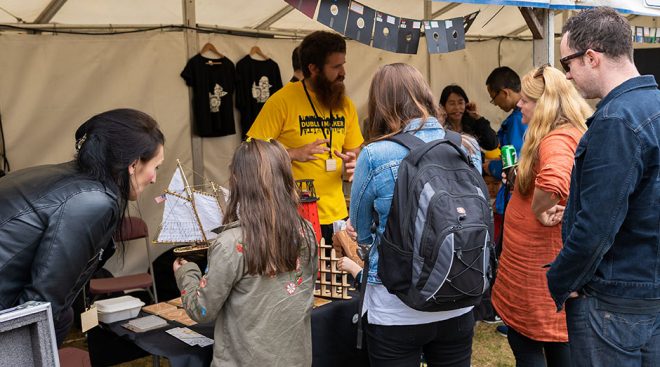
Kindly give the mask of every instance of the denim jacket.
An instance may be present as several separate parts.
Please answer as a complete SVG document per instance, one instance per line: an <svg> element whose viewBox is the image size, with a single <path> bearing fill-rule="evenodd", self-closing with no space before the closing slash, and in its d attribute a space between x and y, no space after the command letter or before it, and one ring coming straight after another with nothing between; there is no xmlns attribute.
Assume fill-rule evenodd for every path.
<svg viewBox="0 0 660 367"><path fill-rule="evenodd" d="M380 238L384 231L389 212L400 162L409 152L406 148L392 141L383 140L371 143L362 150L357 161L351 193L350 212L351 221L357 232L357 243L362 244L371 244L378 243L375 238ZM436 118L430 117L426 121L421 129L413 134L426 142L444 138L445 131ZM371 246L369 258L369 271L367 281L372 284L380 284L381 282L377 275L378 253L375 246ZM481 172L481 157L476 140L471 139L476 153L469 156L474 164ZM423 123L421 119L414 119L404 128L404 132L410 132L418 129ZM375 236L371 233L371 227L374 222L374 211L378 214L379 224Z"/></svg>
<svg viewBox="0 0 660 367"><path fill-rule="evenodd" d="M619 300L618 302L660 299L660 94L653 76L640 76L628 80L614 89L600 102L594 115L587 120L588 129L576 149L568 202L563 219L562 234L564 247L547 272L549 290L559 310L571 292L585 289L596 297Z"/></svg>

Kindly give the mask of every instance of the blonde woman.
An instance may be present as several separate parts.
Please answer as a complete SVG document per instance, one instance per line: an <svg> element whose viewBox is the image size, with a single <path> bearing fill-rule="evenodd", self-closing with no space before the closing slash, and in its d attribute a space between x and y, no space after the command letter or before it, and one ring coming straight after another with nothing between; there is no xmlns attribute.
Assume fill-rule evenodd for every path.
<svg viewBox="0 0 660 367"><path fill-rule="evenodd" d="M497 279L493 288L492 301L498 313L509 327L508 340L515 357L518 366L570 366L570 357L565 312L558 313L548 290L544 264L551 263L562 248L561 219L569 188L574 152L581 137L587 129L585 122L593 111L559 70L546 65L530 72L522 78L521 98L517 105L521 109L523 122L528 125L515 180L514 192L508 205L504 225L503 249Z"/></svg>

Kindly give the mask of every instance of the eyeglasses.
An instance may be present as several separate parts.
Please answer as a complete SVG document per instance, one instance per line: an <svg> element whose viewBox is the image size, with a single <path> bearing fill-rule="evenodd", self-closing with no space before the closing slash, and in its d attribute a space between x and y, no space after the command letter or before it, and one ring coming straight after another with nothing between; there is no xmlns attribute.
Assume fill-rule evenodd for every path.
<svg viewBox="0 0 660 367"><path fill-rule="evenodd" d="M570 72L570 65L569 61L576 58L580 57L586 54L590 49L580 51L570 55L564 57L559 60L561 65L565 72ZM591 49L591 50L597 52L602 53L605 51L598 49Z"/></svg>
<svg viewBox="0 0 660 367"><path fill-rule="evenodd" d="M495 100L498 96L502 90L501 89L497 91L490 101L490 103L494 105L495 104Z"/></svg>
<svg viewBox="0 0 660 367"><path fill-rule="evenodd" d="M544 83L545 81L545 80L543 76L544 71L546 67L550 67L550 65L551 64L547 63L538 68L536 72L534 73L533 78L537 78L540 77L544 79Z"/></svg>

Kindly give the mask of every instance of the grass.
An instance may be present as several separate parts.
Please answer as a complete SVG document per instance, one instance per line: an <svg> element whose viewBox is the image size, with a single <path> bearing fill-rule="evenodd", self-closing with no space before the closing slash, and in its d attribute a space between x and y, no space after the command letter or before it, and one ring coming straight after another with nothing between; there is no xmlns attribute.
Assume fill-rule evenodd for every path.
<svg viewBox="0 0 660 367"><path fill-rule="evenodd" d="M476 325L473 344L472 367L511 367L515 366L515 362L506 338L495 331L497 325L482 323L481 322ZM87 350L87 345L85 337L81 334L79 330L72 330L72 332L63 346L68 346L75 347ZM153 366L151 357L146 357L129 362L120 364L121 367L149 367ZM160 358L160 367L169 367L169 362L164 358Z"/></svg>
<svg viewBox="0 0 660 367"><path fill-rule="evenodd" d="M473 341L472 367L511 367L515 366L515 361L507 340L508 339L495 331L496 327L500 324L487 324L482 322L478 322L475 329L475 335Z"/></svg>

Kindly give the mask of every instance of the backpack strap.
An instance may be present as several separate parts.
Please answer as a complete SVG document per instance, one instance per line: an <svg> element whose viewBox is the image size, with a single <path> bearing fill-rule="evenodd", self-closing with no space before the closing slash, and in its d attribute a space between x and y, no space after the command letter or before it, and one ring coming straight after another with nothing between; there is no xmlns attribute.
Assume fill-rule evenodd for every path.
<svg viewBox="0 0 660 367"><path fill-rule="evenodd" d="M417 164L419 160L423 157L426 152L434 147L439 144L447 144L454 148L461 158L471 167L473 167L471 160L462 148L462 138L460 134L452 131L446 130L445 138L429 142L424 145L421 149L417 149L410 158L413 164Z"/></svg>
<svg viewBox="0 0 660 367"><path fill-rule="evenodd" d="M407 148L411 152L416 149L419 148L415 153L417 155L413 159L416 163L427 150L440 143L447 143L453 147L458 152L462 159L468 163L468 165L473 166L471 160L463 150L462 148L462 138L460 133L448 130L444 130L446 131L444 139L428 142L428 143L417 137L413 134L407 133L402 131L385 139L386 140L392 141Z"/></svg>
<svg viewBox="0 0 660 367"><path fill-rule="evenodd" d="M392 141L407 148L410 151L422 146L426 143L421 139L412 134L401 131L395 135L387 138L386 140Z"/></svg>
<svg viewBox="0 0 660 367"><path fill-rule="evenodd" d="M463 146L462 145L462 138L460 134L454 131L448 130L444 130L446 131L445 135L445 139L448 140L456 146L459 147Z"/></svg>
<svg viewBox="0 0 660 367"><path fill-rule="evenodd" d="M364 263L364 267L361 274L360 285L360 298L358 308L358 312L357 335L356 348L362 351L363 347L364 334L363 330L364 328L363 321L362 312L365 294L369 269L369 254L370 248L358 245L361 248L357 251Z"/></svg>

